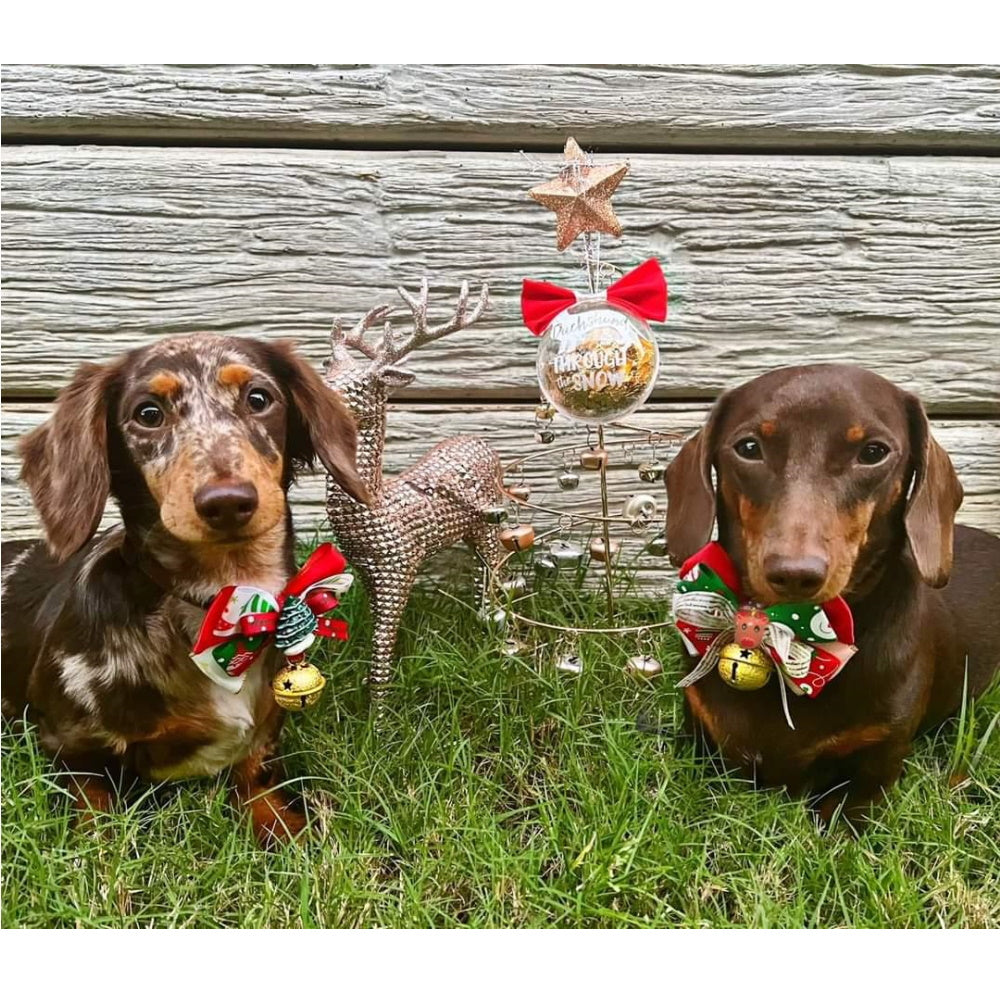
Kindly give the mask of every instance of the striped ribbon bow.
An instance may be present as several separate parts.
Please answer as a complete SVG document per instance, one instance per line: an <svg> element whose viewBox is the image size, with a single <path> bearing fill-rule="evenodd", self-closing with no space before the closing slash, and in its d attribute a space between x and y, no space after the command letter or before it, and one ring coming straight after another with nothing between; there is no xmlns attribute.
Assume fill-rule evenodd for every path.
<svg viewBox="0 0 1000 1000"><path fill-rule="evenodd" d="M824 603L790 603L747 609L741 599L738 575L727 553L717 542L711 542L682 565L672 607L672 615L688 653L700 658L695 668L678 683L682 687L690 686L715 669L723 646L736 640L736 615L749 613L767 620L759 643L778 670L783 707L788 724L793 728L786 697L786 687L796 694L816 698L856 652L852 614L841 596Z"/></svg>

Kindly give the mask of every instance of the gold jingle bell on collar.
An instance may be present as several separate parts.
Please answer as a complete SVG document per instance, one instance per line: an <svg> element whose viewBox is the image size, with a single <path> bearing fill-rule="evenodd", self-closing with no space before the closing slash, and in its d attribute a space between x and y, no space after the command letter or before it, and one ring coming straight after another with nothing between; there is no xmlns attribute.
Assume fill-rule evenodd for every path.
<svg viewBox="0 0 1000 1000"><path fill-rule="evenodd" d="M317 667L305 661L304 654L315 640L316 617L305 602L297 595L289 595L280 613L275 633L275 646L284 652L288 662L277 673L272 682L272 692L278 705L288 711L300 711L315 704L319 699L327 681Z"/></svg>
<svg viewBox="0 0 1000 1000"><path fill-rule="evenodd" d="M767 684L774 669L771 659L762 648L744 648L735 641L725 645L721 650L717 667L719 675L726 684L735 689L743 691L752 691L762 688Z"/></svg>
<svg viewBox="0 0 1000 1000"><path fill-rule="evenodd" d="M275 700L280 707L288 711L300 711L315 704L320 698L327 681L317 667L303 660L289 662L279 670L272 682L272 689Z"/></svg>

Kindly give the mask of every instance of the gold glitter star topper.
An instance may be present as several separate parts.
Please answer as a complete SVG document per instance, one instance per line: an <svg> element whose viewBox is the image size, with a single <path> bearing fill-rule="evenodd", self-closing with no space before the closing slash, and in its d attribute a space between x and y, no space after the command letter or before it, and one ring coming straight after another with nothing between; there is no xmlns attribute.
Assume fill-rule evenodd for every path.
<svg viewBox="0 0 1000 1000"><path fill-rule="evenodd" d="M530 194L533 199L556 213L557 250L565 250L580 233L598 232L621 236L622 227L611 206L610 197L627 173L629 166L625 163L597 166L591 165L576 140L571 137L567 140L564 151L565 164L557 178L531 189Z"/></svg>

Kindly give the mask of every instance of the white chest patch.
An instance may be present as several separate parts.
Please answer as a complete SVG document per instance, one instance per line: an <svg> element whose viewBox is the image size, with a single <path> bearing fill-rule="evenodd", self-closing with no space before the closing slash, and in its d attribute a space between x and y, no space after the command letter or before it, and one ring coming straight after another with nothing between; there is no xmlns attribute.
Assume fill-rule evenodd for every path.
<svg viewBox="0 0 1000 1000"><path fill-rule="evenodd" d="M219 735L215 742L200 748L187 758L173 765L152 770L149 776L154 780L162 780L211 776L245 758L252 749L256 732L254 710L259 700L262 686L265 682L265 671L262 664L257 664L248 672L240 692L232 693L217 685L211 685L211 707L219 723Z"/></svg>

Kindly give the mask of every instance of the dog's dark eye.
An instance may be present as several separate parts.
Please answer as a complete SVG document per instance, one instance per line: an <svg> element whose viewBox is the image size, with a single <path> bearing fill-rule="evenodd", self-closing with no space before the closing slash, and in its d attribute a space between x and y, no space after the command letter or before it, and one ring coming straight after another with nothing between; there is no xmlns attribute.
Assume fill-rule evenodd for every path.
<svg viewBox="0 0 1000 1000"><path fill-rule="evenodd" d="M738 456L744 459L754 461L762 460L762 450L759 442L754 437L747 437L739 441L735 444L734 449Z"/></svg>
<svg viewBox="0 0 1000 1000"><path fill-rule="evenodd" d="M873 441L865 444L859 451L858 458L859 463L865 465L876 465L882 462L889 453L889 447L881 442Z"/></svg>
<svg viewBox="0 0 1000 1000"><path fill-rule="evenodd" d="M270 406L273 401L273 397L265 390L259 388L251 389L247 396L247 405L250 410L255 413L259 413L263 412Z"/></svg>
<svg viewBox="0 0 1000 1000"><path fill-rule="evenodd" d="M161 426L164 420L164 411L156 404L148 401L142 403L137 406L132 415L134 420L143 426L149 428L155 428Z"/></svg>

